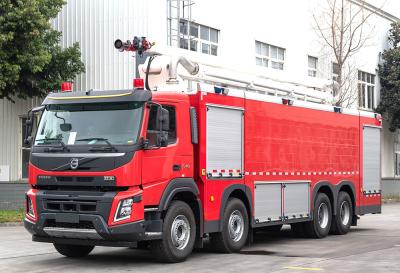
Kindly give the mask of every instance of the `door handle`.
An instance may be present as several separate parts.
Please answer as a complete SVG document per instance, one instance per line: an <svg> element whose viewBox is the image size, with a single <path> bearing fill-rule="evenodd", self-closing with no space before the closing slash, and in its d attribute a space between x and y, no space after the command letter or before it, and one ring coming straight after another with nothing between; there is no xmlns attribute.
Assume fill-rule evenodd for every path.
<svg viewBox="0 0 400 273"><path fill-rule="evenodd" d="M173 167L173 171L180 171L181 169L181 165L177 164L174 164Z"/></svg>

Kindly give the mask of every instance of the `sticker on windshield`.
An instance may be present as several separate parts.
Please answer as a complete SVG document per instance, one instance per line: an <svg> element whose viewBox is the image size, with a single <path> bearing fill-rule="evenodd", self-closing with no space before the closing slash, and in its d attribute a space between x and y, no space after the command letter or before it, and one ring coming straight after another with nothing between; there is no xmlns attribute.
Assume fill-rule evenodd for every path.
<svg viewBox="0 0 400 273"><path fill-rule="evenodd" d="M69 145L73 145L75 143L77 132L70 132L67 144Z"/></svg>

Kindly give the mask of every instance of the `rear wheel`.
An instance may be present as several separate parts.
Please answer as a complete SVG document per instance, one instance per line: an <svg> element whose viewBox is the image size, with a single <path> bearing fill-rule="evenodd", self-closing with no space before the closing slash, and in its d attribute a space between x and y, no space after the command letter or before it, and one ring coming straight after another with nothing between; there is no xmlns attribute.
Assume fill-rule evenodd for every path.
<svg viewBox="0 0 400 273"><path fill-rule="evenodd" d="M245 206L242 201L236 198L229 199L224 211L222 223L222 232L218 233L212 234L211 239L211 243L214 249L220 252L227 253L235 252L240 251L245 244L248 236L249 227L249 223L247 211Z"/></svg>
<svg viewBox="0 0 400 273"><path fill-rule="evenodd" d="M164 262L177 262L184 261L191 253L193 249L196 237L196 224L194 215L189 205L181 201L173 201L168 210L164 219L162 239L150 242L150 247L156 258Z"/></svg>
<svg viewBox="0 0 400 273"><path fill-rule="evenodd" d="M94 246L77 245L59 244L55 243L53 244L56 250L61 254L67 257L76 258L87 256L94 248Z"/></svg>
<svg viewBox="0 0 400 273"><path fill-rule="evenodd" d="M332 210L330 200L327 195L323 193L319 193L316 198L314 206L313 216L313 220L309 222L304 223L305 232L308 237L315 238L322 238L326 237L329 233L331 227L332 217Z"/></svg>
<svg viewBox="0 0 400 273"><path fill-rule="evenodd" d="M332 225L332 229L331 229L333 234L342 235L347 234L350 229L352 221L353 213L353 208L351 199L348 193L346 192L340 191L338 197L337 208L337 212L335 216L333 218Z"/></svg>

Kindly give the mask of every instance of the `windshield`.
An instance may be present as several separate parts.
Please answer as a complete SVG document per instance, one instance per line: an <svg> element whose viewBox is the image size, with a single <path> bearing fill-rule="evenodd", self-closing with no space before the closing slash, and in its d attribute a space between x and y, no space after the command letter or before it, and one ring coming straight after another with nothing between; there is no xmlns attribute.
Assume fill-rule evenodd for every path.
<svg viewBox="0 0 400 273"><path fill-rule="evenodd" d="M59 143L63 145L101 145L105 146L110 145L131 145L137 142L143 111L143 102L122 102L120 103L86 104L70 104L48 105L42 116L35 139L35 145L47 145Z"/></svg>

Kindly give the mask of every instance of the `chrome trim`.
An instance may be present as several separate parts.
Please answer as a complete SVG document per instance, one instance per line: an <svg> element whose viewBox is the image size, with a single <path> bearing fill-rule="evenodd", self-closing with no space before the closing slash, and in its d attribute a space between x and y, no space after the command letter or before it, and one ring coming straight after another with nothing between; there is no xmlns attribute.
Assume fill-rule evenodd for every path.
<svg viewBox="0 0 400 273"><path fill-rule="evenodd" d="M372 128L382 129L382 126L371 125L365 124L364 123L363 128L367 127Z"/></svg>
<svg viewBox="0 0 400 273"><path fill-rule="evenodd" d="M157 237L162 235L162 232L145 232L145 236L148 237Z"/></svg>
<svg viewBox="0 0 400 273"><path fill-rule="evenodd" d="M42 157L74 157L81 158L79 157L90 158L96 158L115 157L120 157L125 155L125 153L32 153L33 156Z"/></svg>
<svg viewBox="0 0 400 273"><path fill-rule="evenodd" d="M103 239L97 232L95 229L86 229L68 228L50 227L46 227L42 230L50 236L55 237L69 238L84 239L90 239L99 240Z"/></svg>
<svg viewBox="0 0 400 273"><path fill-rule="evenodd" d="M144 212L149 212L158 211L158 207L153 207L151 208L146 208L145 207Z"/></svg>
<svg viewBox="0 0 400 273"><path fill-rule="evenodd" d="M243 111L244 113L245 109L242 107L238 107L226 105L216 104L210 103L206 103L206 106L221 108L227 109L238 110Z"/></svg>
<svg viewBox="0 0 400 273"><path fill-rule="evenodd" d="M114 221L112 222L119 222L123 220L129 219L131 217L132 213L132 206L131 209L131 214L128 216L123 217L119 218L117 218L120 206L121 206L122 201L126 200L126 199L130 199L129 198L125 198L125 199L121 199L118 204L117 209L115 211L114 217Z"/></svg>
<svg viewBox="0 0 400 273"><path fill-rule="evenodd" d="M29 218L25 217L25 221L29 222L31 224L35 224L35 222L31 221Z"/></svg>
<svg viewBox="0 0 400 273"><path fill-rule="evenodd" d="M126 93L116 94L106 95L88 96L65 96L55 97L49 96L48 99L57 100L64 100L83 99L92 99L107 98L111 98L118 97L127 96L132 94L132 92L128 92Z"/></svg>
<svg viewBox="0 0 400 273"><path fill-rule="evenodd" d="M311 180L278 180L274 180L272 181L254 181L254 185L272 184L287 184L304 183L311 183Z"/></svg>

